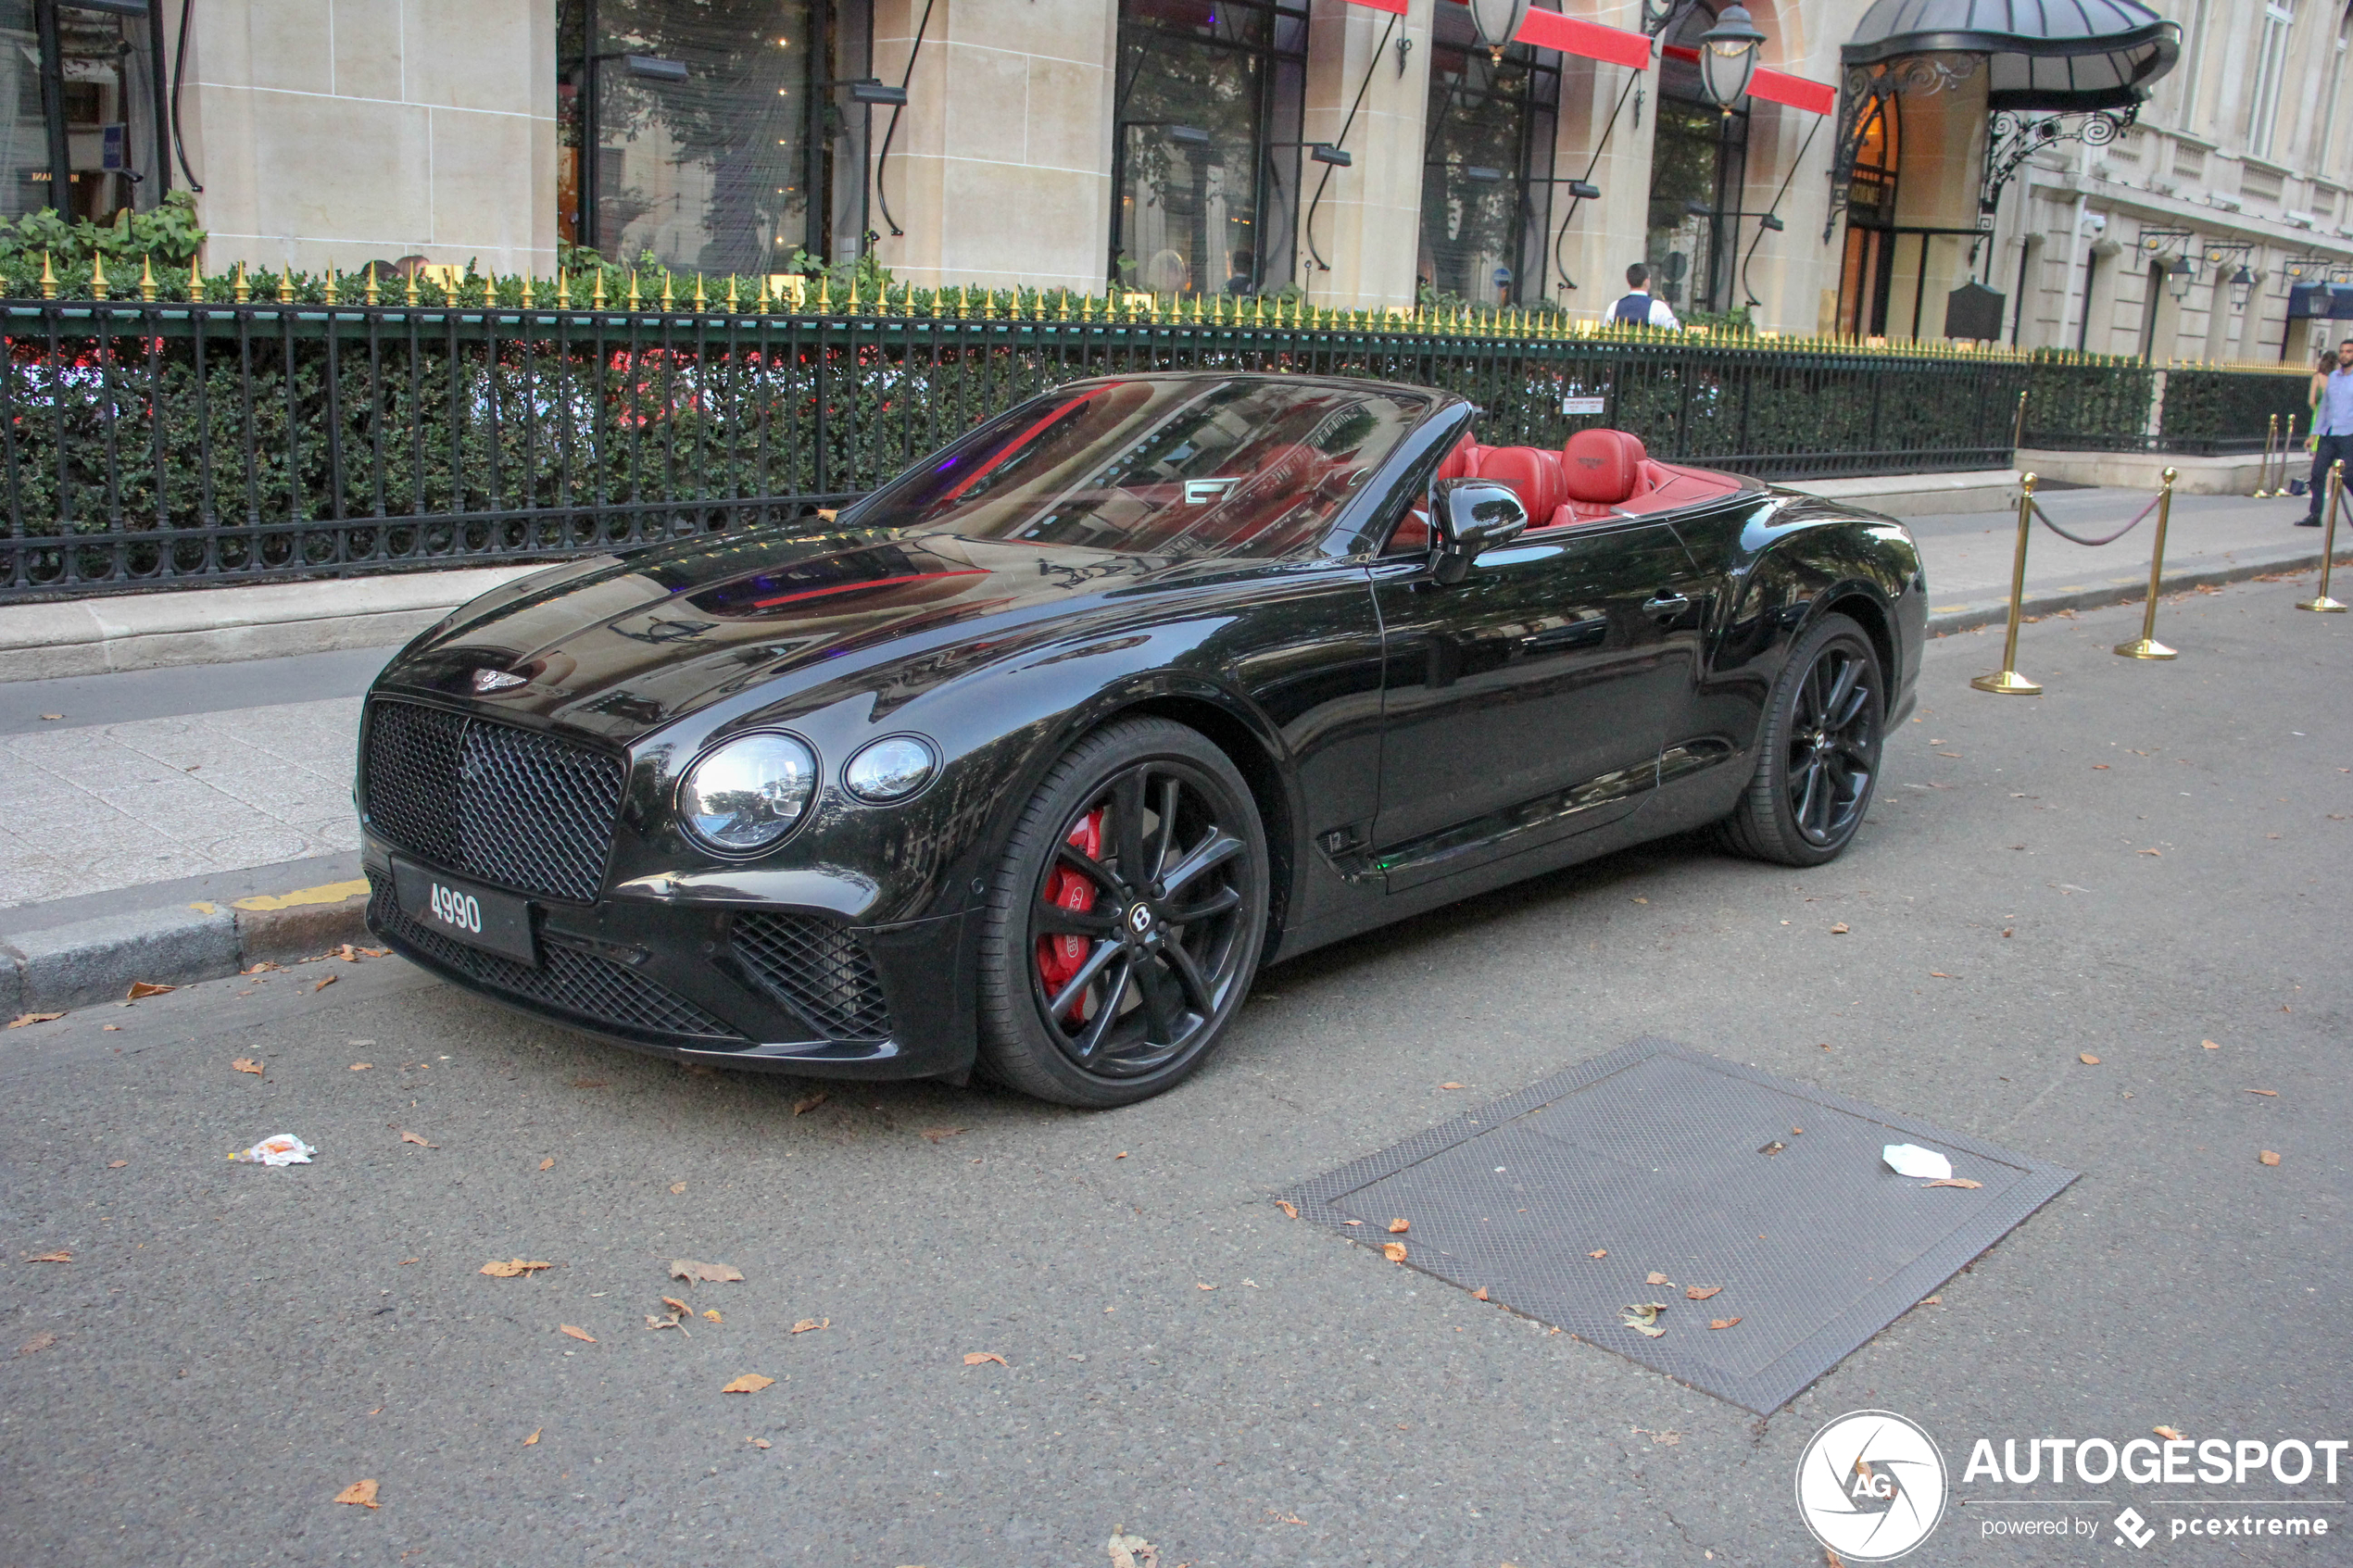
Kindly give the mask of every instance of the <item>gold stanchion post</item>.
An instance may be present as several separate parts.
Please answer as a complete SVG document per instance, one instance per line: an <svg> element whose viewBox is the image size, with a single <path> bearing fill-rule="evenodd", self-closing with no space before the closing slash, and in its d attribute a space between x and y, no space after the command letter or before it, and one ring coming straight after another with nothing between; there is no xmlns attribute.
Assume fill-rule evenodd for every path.
<svg viewBox="0 0 2353 1568"><path fill-rule="evenodd" d="M1999 695L2041 695L2043 687L2023 678L2016 670L2016 655L2022 612L2022 596L2033 503L2032 496L2037 476L2030 472L2021 476L2021 494L2019 505L2019 523L2003 668L1996 673L1974 678L1970 684L1974 688Z"/></svg>
<svg viewBox="0 0 2353 1568"><path fill-rule="evenodd" d="M2342 613L2347 609L2347 605L2333 598L2329 594L2334 552L2334 540L2338 515L2344 493L2344 460L2340 458L2331 465L2327 481L2330 493L2322 571L2318 593L2313 599L2297 602L2296 608L2324 613Z"/></svg>
<svg viewBox="0 0 2353 1568"><path fill-rule="evenodd" d="M2251 498L2269 498L2272 493L2269 487L2273 462L2274 448L2278 445L2279 415L2273 414L2269 417L2265 445L2259 469L2257 487L2251 492Z"/></svg>
<svg viewBox="0 0 2353 1568"><path fill-rule="evenodd" d="M2116 646L2112 652L2120 656L2143 659L2166 660L2179 657L2176 650L2155 640L2153 636L2170 512L2170 500L2178 471L2170 466L2162 471L2162 484L2158 499L2148 592L2141 636L2137 640Z"/></svg>

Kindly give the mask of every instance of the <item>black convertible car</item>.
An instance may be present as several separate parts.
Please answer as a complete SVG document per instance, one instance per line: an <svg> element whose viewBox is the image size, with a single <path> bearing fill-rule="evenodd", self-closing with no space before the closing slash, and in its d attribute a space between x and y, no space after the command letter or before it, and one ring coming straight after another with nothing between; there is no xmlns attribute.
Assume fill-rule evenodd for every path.
<svg viewBox="0 0 2353 1568"><path fill-rule="evenodd" d="M1712 822L1733 850L1800 866L1838 856L1869 807L1884 731L1910 707L1926 591L1917 547L1897 523L1727 474L1653 462L1631 434L1588 429L1558 450L1477 445L1474 406L1442 392L1354 380L1190 372L1074 383L984 424L846 510L823 536L756 531L562 565L513 582L453 613L395 658L366 700L359 785L375 933L435 973L540 1016L689 1061L849 1077L985 1074L1041 1098L1106 1107L1164 1090L1202 1062L1265 962L1638 841Z"/></svg>

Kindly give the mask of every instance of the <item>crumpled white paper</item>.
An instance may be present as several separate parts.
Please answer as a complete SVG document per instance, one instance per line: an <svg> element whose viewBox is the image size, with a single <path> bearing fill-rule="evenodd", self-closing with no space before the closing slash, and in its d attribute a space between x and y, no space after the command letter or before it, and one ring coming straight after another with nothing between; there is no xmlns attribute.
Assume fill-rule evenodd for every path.
<svg viewBox="0 0 2353 1568"><path fill-rule="evenodd" d="M1945 1157L1932 1150L1908 1144L1884 1146L1881 1158L1892 1170L1904 1176L1932 1180L1946 1180L1953 1176L1953 1168Z"/></svg>
<svg viewBox="0 0 2353 1568"><path fill-rule="evenodd" d="M274 1167L308 1162L317 1150L294 1135L283 1134L273 1135L248 1148L231 1155L229 1160L239 1162L254 1162Z"/></svg>

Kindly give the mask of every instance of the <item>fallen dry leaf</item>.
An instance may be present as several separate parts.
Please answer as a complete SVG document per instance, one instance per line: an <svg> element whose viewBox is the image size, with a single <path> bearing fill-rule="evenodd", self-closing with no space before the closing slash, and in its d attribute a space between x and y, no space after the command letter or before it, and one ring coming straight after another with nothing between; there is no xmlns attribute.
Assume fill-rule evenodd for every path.
<svg viewBox="0 0 2353 1568"><path fill-rule="evenodd" d="M1460 1083L1456 1082L1446 1082L1440 1085L1441 1090L1460 1090L1466 1086Z"/></svg>
<svg viewBox="0 0 2353 1568"><path fill-rule="evenodd" d="M1833 935L1842 935L1848 934L1850 929L1847 923L1842 922L1832 924L1830 928L1830 933Z"/></svg>
<svg viewBox="0 0 2353 1568"><path fill-rule="evenodd" d="M543 1159L537 1169L542 1172L551 1169L555 1161L552 1156Z"/></svg>
<svg viewBox="0 0 2353 1568"><path fill-rule="evenodd" d="M339 976L329 974L320 979L313 987L314 993L322 990L327 986L337 983Z"/></svg>
<svg viewBox="0 0 2353 1568"><path fill-rule="evenodd" d="M2101 1060L2098 1056L2088 1053L2079 1053L2079 1060L2083 1064L2095 1066L2101 1064Z"/></svg>
<svg viewBox="0 0 2353 1568"><path fill-rule="evenodd" d="M1386 1259L1393 1262L1403 1262L1407 1256L1407 1248L1402 1243L1390 1242L1382 1245L1381 1250Z"/></svg>
<svg viewBox="0 0 2353 1568"><path fill-rule="evenodd" d="M722 1392L746 1394L754 1393L773 1385L776 1380L758 1374L745 1374L723 1386Z"/></svg>
<svg viewBox="0 0 2353 1568"><path fill-rule="evenodd" d="M2137 853L2141 855L2161 858L2161 850L2152 847L2138 850Z"/></svg>
<svg viewBox="0 0 2353 1568"><path fill-rule="evenodd" d="M1672 1283L1662 1273L1654 1271L1647 1275L1645 1283L1652 1286L1667 1285Z"/></svg>
<svg viewBox="0 0 2353 1568"><path fill-rule="evenodd" d="M937 1126L919 1129L920 1135L928 1141L936 1144L959 1135L967 1129L958 1126Z"/></svg>
<svg viewBox="0 0 2353 1568"><path fill-rule="evenodd" d="M247 1058L233 1059L232 1065L233 1071L261 1076L264 1073L264 1066L260 1061Z"/></svg>
<svg viewBox="0 0 2353 1568"><path fill-rule="evenodd" d="M755 1448L764 1450L774 1447L770 1440L757 1437L751 1437L748 1439Z"/></svg>
<svg viewBox="0 0 2353 1568"><path fill-rule="evenodd" d="M1668 1309L1666 1303L1651 1302L1628 1305L1622 1309L1622 1324L1650 1337L1662 1337L1666 1331L1657 1325L1658 1315Z"/></svg>
<svg viewBox="0 0 2353 1568"><path fill-rule="evenodd" d="M1922 1305L1942 1305L1941 1295L1932 1295L1923 1298Z"/></svg>
<svg viewBox="0 0 2353 1568"><path fill-rule="evenodd" d="M402 1142L428 1148L435 1148L440 1147L431 1143L422 1136L411 1131L402 1130L399 1135Z"/></svg>
<svg viewBox="0 0 2353 1568"><path fill-rule="evenodd" d="M797 1321L787 1332L794 1335L823 1330L830 1326L830 1318L821 1320L817 1319L804 1319Z"/></svg>
<svg viewBox="0 0 2353 1568"><path fill-rule="evenodd" d="M682 1195L687 1190L687 1184L683 1181L672 1184L669 1190L673 1195Z"/></svg>
<svg viewBox="0 0 2353 1568"><path fill-rule="evenodd" d="M2094 771L2109 771L2110 765L2106 764L2093 764L2092 767Z"/></svg>
<svg viewBox="0 0 2353 1568"><path fill-rule="evenodd" d="M1736 1316L1729 1318L1713 1320L1709 1323L1710 1330L1719 1330L1730 1328L1744 1320L1740 1317Z"/></svg>
<svg viewBox="0 0 2353 1568"><path fill-rule="evenodd" d="M280 964L266 960L239 971L242 975L251 976L270 972L281 972L283 968Z"/></svg>
<svg viewBox="0 0 2353 1568"><path fill-rule="evenodd" d="M1953 978L1955 977L1944 972L1930 972L1931 977L1943 978Z"/></svg>
<svg viewBox="0 0 2353 1568"><path fill-rule="evenodd" d="M544 1261L527 1261L517 1258L505 1261L492 1261L482 1267L477 1273L494 1277L509 1278L525 1275L533 1272L553 1268L552 1262Z"/></svg>
<svg viewBox="0 0 2353 1568"><path fill-rule="evenodd" d="M1607 1256L1606 1248L1595 1249L1588 1253L1589 1258L1601 1259Z"/></svg>
<svg viewBox="0 0 2353 1568"><path fill-rule="evenodd" d="M560 1332L583 1342L593 1344L598 1342L595 1337L580 1327L569 1324L559 1324Z"/></svg>
<svg viewBox="0 0 2353 1568"><path fill-rule="evenodd" d="M1966 1178L1945 1178L1928 1181L1921 1185L1925 1187L1943 1187L1974 1189L1982 1187L1982 1184L1978 1181Z"/></svg>
<svg viewBox="0 0 2353 1568"><path fill-rule="evenodd" d="M1697 1301L1708 1299L1722 1290L1722 1286L1693 1286L1685 1288L1685 1296L1687 1299Z"/></svg>
<svg viewBox="0 0 2353 1568"><path fill-rule="evenodd" d="M1296 1220L1298 1216L1298 1210L1295 1205L1287 1200L1277 1199L1277 1206L1290 1218Z"/></svg>
<svg viewBox="0 0 2353 1568"><path fill-rule="evenodd" d="M1406 1234L1410 1229L1410 1222L1403 1217L1392 1218L1387 1228L1389 1234Z"/></svg>
<svg viewBox="0 0 2353 1568"><path fill-rule="evenodd" d="M2249 1094L2271 1098L2277 1098L2278 1092L2266 1089L2248 1088L2242 1091Z"/></svg>
<svg viewBox="0 0 2353 1568"><path fill-rule="evenodd" d="M2158 1425L2152 1428L2153 1433L2171 1441L2181 1441L2185 1440L2179 1431L2167 1425Z"/></svg>
<svg viewBox="0 0 2353 1568"><path fill-rule="evenodd" d="M44 1331L33 1336L17 1348L17 1355L33 1354L49 1348L57 1342L57 1336L55 1333Z"/></svg>
<svg viewBox="0 0 2353 1568"><path fill-rule="evenodd" d="M2221 1049L2220 1044L2211 1040L2203 1040L2201 1043L2204 1048L2210 1049Z"/></svg>
<svg viewBox="0 0 2353 1568"><path fill-rule="evenodd" d="M12 1029L23 1027L39 1022L54 1021L65 1016L64 1011L39 1011L21 1014L11 1021L6 1027Z"/></svg>
<svg viewBox="0 0 2353 1568"><path fill-rule="evenodd" d="M815 1109L826 1101L828 1095L823 1091L796 1101L792 1108L794 1116L801 1115Z"/></svg>
<svg viewBox="0 0 2353 1568"><path fill-rule="evenodd" d="M1131 1157L1127 1151L1120 1151L1114 1156L1114 1160L1124 1160Z"/></svg>
<svg viewBox="0 0 2353 1568"><path fill-rule="evenodd" d="M692 1315L694 1310L685 1301L670 1296L664 1296L660 1298L663 1304L680 1315Z"/></svg>
<svg viewBox="0 0 2353 1568"><path fill-rule="evenodd" d="M703 1318L714 1323L724 1323L723 1315L715 1310L706 1310L699 1314Z"/></svg>
<svg viewBox="0 0 2353 1568"><path fill-rule="evenodd" d="M2259 1160L2262 1165L2274 1167L2280 1165L2282 1157L2276 1152L2266 1149L2259 1152Z"/></svg>
<svg viewBox="0 0 2353 1568"><path fill-rule="evenodd" d="M1216 1285L1205 1283L1197 1283L1196 1289L1206 1292L1214 1291L1217 1288Z"/></svg>
<svg viewBox="0 0 2353 1568"><path fill-rule="evenodd" d="M69 1250L60 1249L40 1254L27 1255L24 1261L29 1262L70 1263L73 1260Z"/></svg>
<svg viewBox="0 0 2353 1568"><path fill-rule="evenodd" d="M58 721L63 719L64 715L60 713L44 713L39 716L42 721Z"/></svg>
<svg viewBox="0 0 2353 1568"><path fill-rule="evenodd" d="M108 1162L107 1169L121 1169L127 1167L128 1160L115 1160Z"/></svg>
<svg viewBox="0 0 2353 1568"><path fill-rule="evenodd" d="M1000 1353L976 1351L965 1353L963 1359L965 1366L973 1366L989 1362L994 1362L1000 1365L1010 1365Z"/></svg>
<svg viewBox="0 0 2353 1568"><path fill-rule="evenodd" d="M1825 1568L1846 1568L1842 1558L1832 1549L1826 1547L1824 1549Z"/></svg>
<svg viewBox="0 0 2353 1568"><path fill-rule="evenodd" d="M373 1510L380 1507L378 1500L378 1482L373 1479L363 1479L355 1482L338 1493L333 1500L337 1503L362 1506Z"/></svg>
<svg viewBox="0 0 2353 1568"><path fill-rule="evenodd" d="M173 985L133 981L128 991L127 999L133 1001L169 993L175 989Z"/></svg>
<svg viewBox="0 0 2353 1568"><path fill-rule="evenodd" d="M354 1072L371 1070L372 1064L368 1062L357 1062L350 1065L348 1070Z"/></svg>
<svg viewBox="0 0 2353 1568"><path fill-rule="evenodd" d="M700 1262L691 1260L673 1260L670 1264L670 1277L686 1279L691 1282L708 1282L711 1283L742 1282L745 1277L741 1272L726 1264Z"/></svg>
<svg viewBox="0 0 2353 1568"><path fill-rule="evenodd" d="M523 1440L521 1446L533 1446L538 1443L543 1428L537 1428Z"/></svg>
<svg viewBox="0 0 2353 1568"><path fill-rule="evenodd" d="M1490 1301L1490 1295L1487 1287L1483 1286L1473 1293L1473 1298L1481 1301Z"/></svg>

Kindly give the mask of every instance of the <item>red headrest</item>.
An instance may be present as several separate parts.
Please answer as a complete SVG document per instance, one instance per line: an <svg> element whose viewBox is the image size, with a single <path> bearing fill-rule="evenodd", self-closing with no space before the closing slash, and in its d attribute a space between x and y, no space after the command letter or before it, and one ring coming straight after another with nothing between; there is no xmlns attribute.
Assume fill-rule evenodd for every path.
<svg viewBox="0 0 2353 1568"><path fill-rule="evenodd" d="M1632 496L1646 455L1642 443L1629 433L1604 429L1588 429L1572 435L1563 450L1563 469L1568 497L1577 502L1616 505Z"/></svg>
<svg viewBox="0 0 2353 1568"><path fill-rule="evenodd" d="M1544 527L1566 497L1561 458L1552 451L1531 447L1490 448L1481 458L1478 477L1504 484L1516 495L1529 514L1531 527Z"/></svg>

